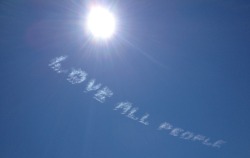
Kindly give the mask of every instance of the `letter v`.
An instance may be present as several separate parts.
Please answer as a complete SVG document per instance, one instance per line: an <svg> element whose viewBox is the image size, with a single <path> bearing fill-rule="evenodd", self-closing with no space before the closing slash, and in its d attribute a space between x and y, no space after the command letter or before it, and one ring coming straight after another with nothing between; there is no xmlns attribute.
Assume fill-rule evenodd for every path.
<svg viewBox="0 0 250 158"><path fill-rule="evenodd" d="M100 89L101 85L100 83L98 84L94 83L97 81L94 79L92 79L92 81L91 79L87 85L87 87L86 87L84 92L86 92L86 93L90 91L95 91L99 89Z"/></svg>

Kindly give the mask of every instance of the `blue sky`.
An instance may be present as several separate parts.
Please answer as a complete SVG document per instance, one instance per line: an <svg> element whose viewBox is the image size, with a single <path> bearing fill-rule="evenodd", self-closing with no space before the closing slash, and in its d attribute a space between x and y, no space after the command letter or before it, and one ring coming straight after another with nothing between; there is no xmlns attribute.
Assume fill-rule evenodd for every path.
<svg viewBox="0 0 250 158"><path fill-rule="evenodd" d="M222 158L249 157L250 123L249 119L250 111L250 72L250 54L250 2L242 0L178 0L174 1L162 0L153 1L147 0L140 1L130 0L123 1L115 0L104 0L97 2L111 8L118 21L118 29L115 36L107 42L97 42L93 40L86 34L82 24L87 13L88 5L93 1L81 0L10 0L0 3L0 46L1 50L0 59L1 80L0 111L0 157L7 158L75 158L97 158L102 157L139 158L166 157L181 158L185 157ZM225 142L217 146L213 143L220 140ZM191 137L187 138L187 132L192 133ZM209 145L203 142L209 139ZM124 105L128 108L127 112ZM91 86L93 82L95 87Z"/></svg>

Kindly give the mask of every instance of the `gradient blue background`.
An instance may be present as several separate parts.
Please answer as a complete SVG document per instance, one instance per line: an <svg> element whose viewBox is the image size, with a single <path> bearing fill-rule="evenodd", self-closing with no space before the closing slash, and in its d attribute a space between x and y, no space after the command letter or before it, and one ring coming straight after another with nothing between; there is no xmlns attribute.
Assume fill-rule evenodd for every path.
<svg viewBox="0 0 250 158"><path fill-rule="evenodd" d="M245 0L177 0L173 1L165 0L112 0L101 1L107 5L111 5L119 21L118 32L114 39L106 43L97 43L90 41L80 23L85 15L88 2L81 0L8 0L0 2L0 70L1 74L0 91L0 158L115 158L164 158L168 157L177 158L189 157L196 158L250 158L250 119L250 70L250 2ZM114 96L102 104L92 98L94 93L83 93L86 83L71 85L66 79L66 75L55 73L48 65L51 59L62 55L69 55L68 59L62 66L66 68L81 68L87 72L90 77L107 86L114 92ZM228 142L219 149L208 147L196 142L187 141L171 136L166 132L157 131L157 127L165 120L177 127L210 137L214 141L222 139ZM145 126L125 117L118 112L112 110L115 104L121 101L129 101L140 108L140 113L148 112L150 116L150 126Z"/></svg>

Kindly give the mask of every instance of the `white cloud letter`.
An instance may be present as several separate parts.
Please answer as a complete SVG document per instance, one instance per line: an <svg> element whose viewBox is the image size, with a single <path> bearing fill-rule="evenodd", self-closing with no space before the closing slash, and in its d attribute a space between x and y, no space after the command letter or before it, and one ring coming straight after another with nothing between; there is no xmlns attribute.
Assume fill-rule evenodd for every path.
<svg viewBox="0 0 250 158"><path fill-rule="evenodd" d="M122 114L126 114L131 108L132 107L132 103L128 102L122 102L118 104L114 109L115 110L122 109L123 110Z"/></svg>
<svg viewBox="0 0 250 158"><path fill-rule="evenodd" d="M134 116L134 113L136 113L138 109L139 108L132 108L128 115L126 116L134 120L138 120L138 118Z"/></svg>
<svg viewBox="0 0 250 158"><path fill-rule="evenodd" d="M178 136L180 133L184 131L183 129L179 128L174 128L170 133L170 135L174 136Z"/></svg>
<svg viewBox="0 0 250 158"><path fill-rule="evenodd" d="M95 91L99 89L101 86L101 84L96 84L95 86L95 79L91 79L93 80L90 80L86 88L85 92L91 91Z"/></svg>
<svg viewBox="0 0 250 158"><path fill-rule="evenodd" d="M81 83L86 80L87 73L84 71L83 71L80 69L76 70L74 68L68 76L67 80L72 84L77 84Z"/></svg>
<svg viewBox="0 0 250 158"><path fill-rule="evenodd" d="M192 140L195 141L203 141L206 137L202 135L197 135L193 137Z"/></svg>
<svg viewBox="0 0 250 158"><path fill-rule="evenodd" d="M212 146L215 147L220 148L222 144L225 144L226 142L227 141L219 140L215 142Z"/></svg>
<svg viewBox="0 0 250 158"><path fill-rule="evenodd" d="M60 62L61 62L67 59L67 56L61 56L59 57L55 57L57 58L53 59L49 65L52 69L58 73L66 73L67 71L66 70L62 70L62 68L60 67L62 67Z"/></svg>
<svg viewBox="0 0 250 158"><path fill-rule="evenodd" d="M189 131L185 132L181 135L182 140L183 139L187 139L186 140L190 139L195 135L191 132L187 132Z"/></svg>
<svg viewBox="0 0 250 158"><path fill-rule="evenodd" d="M203 144L209 146L213 144L208 141L211 139L208 138L204 140L203 143Z"/></svg>
<svg viewBox="0 0 250 158"><path fill-rule="evenodd" d="M113 93L108 87L104 87L103 89L97 91L97 92L94 97L94 99L95 99L100 102L103 103L105 102L106 97L110 97L114 94Z"/></svg>
<svg viewBox="0 0 250 158"><path fill-rule="evenodd" d="M158 129L159 130L165 129L168 130L172 129L174 127L172 125L166 122L162 123Z"/></svg>
<svg viewBox="0 0 250 158"><path fill-rule="evenodd" d="M142 117L141 118L139 122L145 125L149 125L149 123L144 121L149 117L149 114L146 114Z"/></svg>

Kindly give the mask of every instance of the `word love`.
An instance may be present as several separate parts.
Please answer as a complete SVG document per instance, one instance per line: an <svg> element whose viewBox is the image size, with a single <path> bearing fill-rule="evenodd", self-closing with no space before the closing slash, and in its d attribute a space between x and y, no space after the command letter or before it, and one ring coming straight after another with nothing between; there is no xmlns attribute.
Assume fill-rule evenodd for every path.
<svg viewBox="0 0 250 158"><path fill-rule="evenodd" d="M63 69L62 66L61 62L65 61L67 58L67 56L63 56L53 59L49 65L54 71L60 74L61 73L66 74L68 73L67 79L69 83L74 84L81 84L81 83L86 81L88 76L87 72L84 71L80 69L73 69L69 72L69 74L67 69ZM97 84L95 79L90 79L87 83L86 87L84 91L86 93L95 91L96 92L93 97L93 98L101 103L105 103L106 99L111 97L115 94L110 90L110 88L106 86L102 86L101 82ZM150 116L147 113L140 117L135 116L135 113L138 112L139 108L135 107L132 106L132 103L128 102L121 102L117 104L113 110L116 111L120 110L122 114L133 120L138 120L138 122L143 124L146 125L150 125L148 124L150 123L145 120Z"/></svg>
<svg viewBox="0 0 250 158"><path fill-rule="evenodd" d="M52 60L49 65L54 71L60 74L66 74L67 76L67 81L72 84L80 84L86 81L87 83L84 92L86 93L90 92L94 92L93 98L98 101L98 102L103 103L109 98L113 97L114 94L110 88L101 84L96 82L96 79L88 79L88 74L84 71L79 68L80 69L74 69L68 70L63 68L61 63L67 59L67 56L61 56ZM169 135L185 140L200 142L204 145L219 148L224 144L226 143L225 141L221 140L216 141L212 143L208 137L198 134L193 134L195 133L188 131L183 130L185 129L175 127L169 123L167 122L163 122L158 126L158 130L162 131L166 131L169 132ZM137 113L138 113L139 108L138 107L134 107L132 103L128 102L119 102L114 106L113 110L116 111L121 111L121 114L135 121L137 121L142 124L147 126L149 125L149 121L148 120L150 115L147 113L145 113L139 117Z"/></svg>

